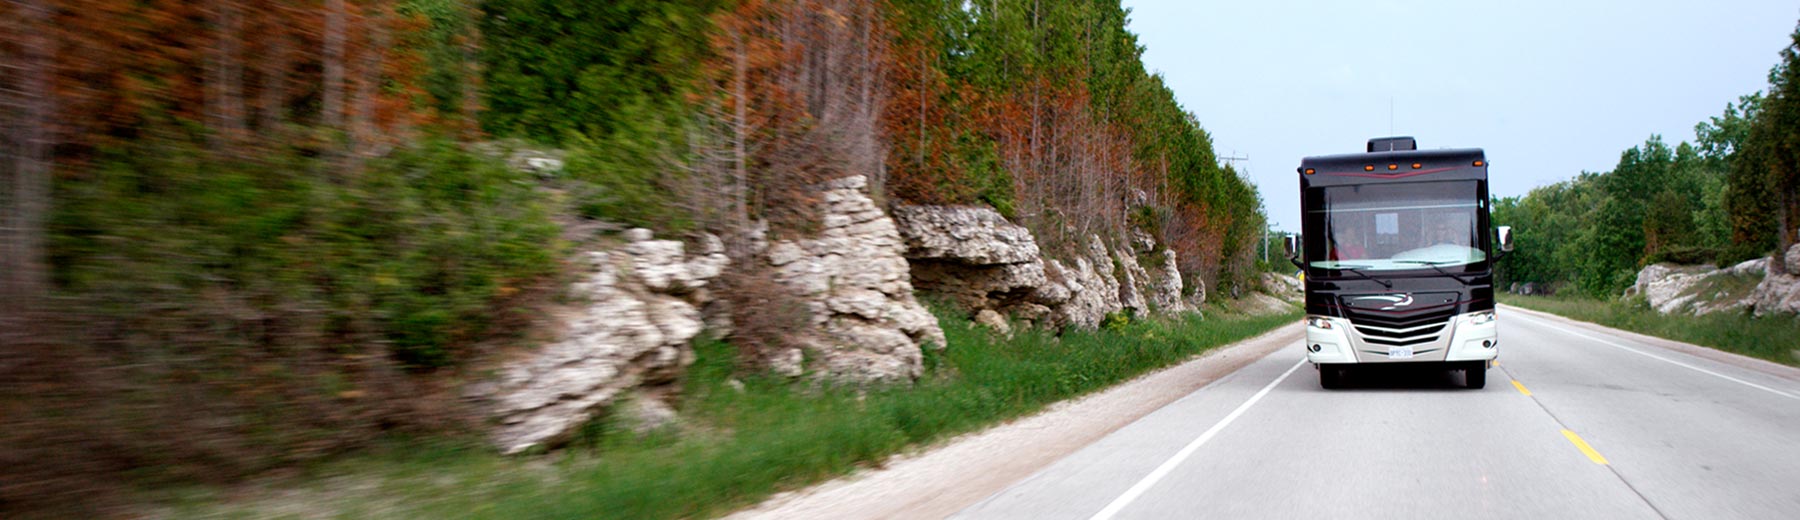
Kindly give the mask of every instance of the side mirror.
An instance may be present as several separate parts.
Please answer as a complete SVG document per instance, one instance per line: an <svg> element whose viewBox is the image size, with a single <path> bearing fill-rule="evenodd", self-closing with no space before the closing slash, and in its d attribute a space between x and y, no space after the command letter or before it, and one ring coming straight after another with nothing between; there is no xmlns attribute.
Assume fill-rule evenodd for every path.
<svg viewBox="0 0 1800 520"><path fill-rule="evenodd" d="M1498 226L1497 231L1498 247L1503 252L1511 252L1514 248L1512 230L1510 226Z"/></svg>
<svg viewBox="0 0 1800 520"><path fill-rule="evenodd" d="M1283 244L1285 255L1290 259L1295 257L1299 248L1298 242L1299 238L1297 235L1287 235L1283 237Z"/></svg>

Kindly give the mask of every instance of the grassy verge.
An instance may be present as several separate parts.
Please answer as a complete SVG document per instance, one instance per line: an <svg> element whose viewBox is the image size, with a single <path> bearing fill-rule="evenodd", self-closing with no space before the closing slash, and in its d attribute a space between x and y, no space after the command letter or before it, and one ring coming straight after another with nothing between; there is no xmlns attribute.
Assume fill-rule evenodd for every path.
<svg viewBox="0 0 1800 520"><path fill-rule="evenodd" d="M1795 349L1795 338L1800 338L1800 320L1792 317L1767 317L1759 319L1742 312L1723 312L1702 316L1680 315L1662 315L1640 302L1605 301L1579 297L1548 297L1503 295L1500 302L1638 333L1705 346L1794 366L1800 366L1800 350Z"/></svg>
<svg viewBox="0 0 1800 520"><path fill-rule="evenodd" d="M1002 339L959 318L941 318L951 347L927 355L927 375L914 387L867 392L809 388L778 379L735 379L732 347L715 342L698 345L698 360L689 374L679 427L640 436L616 421L598 420L573 447L548 456L507 458L473 444L437 442L426 448L409 446L315 467L296 483L277 484L261 498L229 500L205 491L176 499L172 516L277 517L287 514L298 516L457 518L664 518L716 516L749 505L781 490L798 488L874 464L901 450L1031 413L1051 403L1100 389L1221 345L1247 338L1298 319L1298 313L1256 317L1216 313L1205 320L1140 321L1096 332L1070 332L1059 337L1039 331L1023 331Z"/></svg>

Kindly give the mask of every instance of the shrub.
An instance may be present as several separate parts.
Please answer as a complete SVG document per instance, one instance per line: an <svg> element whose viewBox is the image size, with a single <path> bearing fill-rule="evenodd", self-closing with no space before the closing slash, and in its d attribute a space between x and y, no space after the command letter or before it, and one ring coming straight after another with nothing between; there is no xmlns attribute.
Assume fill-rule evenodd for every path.
<svg viewBox="0 0 1800 520"><path fill-rule="evenodd" d="M555 269L554 228L527 177L447 142L431 142L372 161L360 172L336 172L327 160L276 150L257 160L220 158L173 137L103 153L87 167L71 168L57 179L50 230L54 286L51 332L36 338L43 391L6 400L30 414L9 414L0 460L12 460L27 446L53 446L68 452L33 457L36 471L87 481L128 475L153 480L224 479L365 444L387 430L454 428L458 414L427 372L470 360L481 342L522 322L514 309ZM0 480L33 480L7 471ZM32 374L0 372L7 381Z"/></svg>

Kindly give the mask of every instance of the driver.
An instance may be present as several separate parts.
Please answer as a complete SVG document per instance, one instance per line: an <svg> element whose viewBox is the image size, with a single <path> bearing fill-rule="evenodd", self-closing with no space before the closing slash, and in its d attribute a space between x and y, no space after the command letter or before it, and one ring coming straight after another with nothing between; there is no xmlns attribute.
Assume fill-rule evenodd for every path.
<svg viewBox="0 0 1800 520"><path fill-rule="evenodd" d="M1456 230L1450 219L1441 216L1437 216L1429 221L1423 246L1428 247L1436 245L1463 245L1464 239Z"/></svg>

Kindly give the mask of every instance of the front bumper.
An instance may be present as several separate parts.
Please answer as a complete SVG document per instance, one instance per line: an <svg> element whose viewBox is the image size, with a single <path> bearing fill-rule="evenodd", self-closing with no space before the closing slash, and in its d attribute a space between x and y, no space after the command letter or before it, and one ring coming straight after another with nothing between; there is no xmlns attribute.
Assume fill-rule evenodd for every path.
<svg viewBox="0 0 1800 520"><path fill-rule="evenodd" d="M1405 359L1390 359L1390 345L1370 343L1366 334L1360 331L1347 319L1312 315L1307 318L1306 347L1308 360L1315 364L1333 364L1467 361L1496 359L1498 352L1497 320L1489 320L1481 324L1474 323L1476 315L1493 312L1492 310L1451 316L1446 332L1431 341L1409 345L1414 353L1413 357ZM1322 327L1314 320L1323 322L1328 327Z"/></svg>

